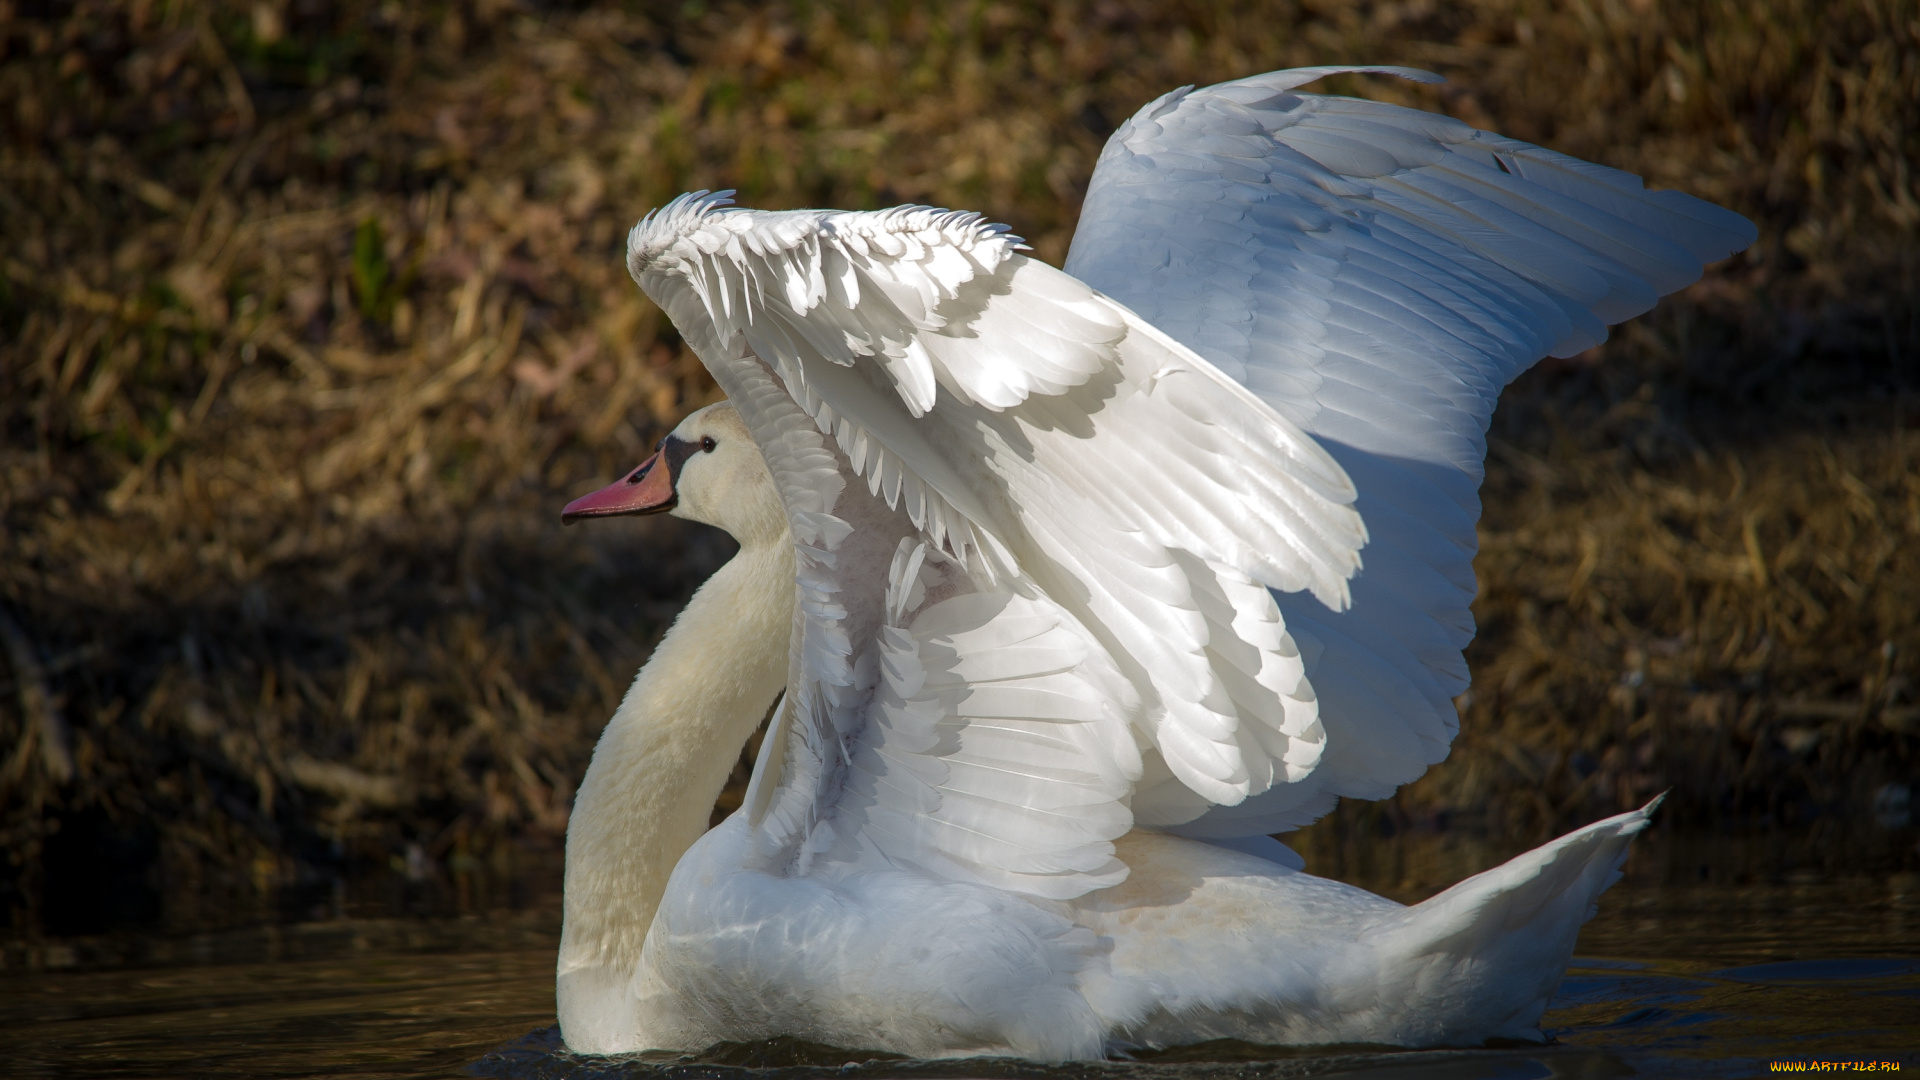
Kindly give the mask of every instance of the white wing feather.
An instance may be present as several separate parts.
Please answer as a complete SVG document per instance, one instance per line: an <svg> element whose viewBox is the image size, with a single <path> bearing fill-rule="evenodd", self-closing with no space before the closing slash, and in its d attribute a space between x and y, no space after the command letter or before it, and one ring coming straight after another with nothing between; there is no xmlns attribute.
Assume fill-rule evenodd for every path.
<svg viewBox="0 0 1920 1080"><path fill-rule="evenodd" d="M715 370L757 438L800 462L834 461L832 473L805 466L775 471L795 525L798 601L787 697L765 742L746 800L763 869L807 874L821 859L844 867L915 865L947 877L1050 898L1068 898L1124 879L1111 842L1134 824L1125 801L1140 773L1140 752L1131 734L1139 700L1102 649L1065 611L1042 596L1011 591L932 549L903 513L860 485L844 483L852 470L758 358L742 355Z"/></svg>
<svg viewBox="0 0 1920 1080"><path fill-rule="evenodd" d="M1303 664L1268 589L1305 590L1339 606L1365 537L1345 474L1315 444L1245 389L1130 312L1060 272L1018 254L1014 240L972 217L913 208L877 213L731 211L692 196L650 215L629 238L629 267L707 363L763 446L790 511L799 558L799 611L780 776L755 788L769 859L887 857L1042 895L1067 897L1118 880L1109 840L1134 823L1170 824L1307 774L1320 756L1321 734ZM1080 748L1069 806L1037 793L1036 778L1001 767L1041 734ZM1010 629L1039 619L1082 649L1073 672L1011 668L989 680L979 664L1046 654ZM924 545L917 574L939 565L952 595L911 611L890 611L884 588L912 588L898 557L909 544ZM1128 809L1145 757L1191 794ZM1098 717L1053 708L1080 695L1101 704ZM937 675L974 671L963 701ZM994 714L967 712L974 700L1000 702ZM965 614L983 621L962 633L948 625ZM1032 715L1008 716L1003 703L1018 700Z"/></svg>
<svg viewBox="0 0 1920 1080"><path fill-rule="evenodd" d="M1570 356L1606 338L1606 325L1634 316L1756 237L1745 218L1675 191L1645 191L1639 178L1469 127L1443 116L1360 100L1292 93L1293 88L1334 71L1386 71L1427 82L1439 77L1402 68L1319 68L1277 72L1199 90L1180 89L1148 105L1112 136L1095 171L1066 268L1216 364L1324 444L1356 484L1371 537L1366 568L1352 582L1352 608L1338 614L1294 596L1277 597L1286 628L1300 644L1326 732L1326 752L1310 774L1199 818L1180 831L1204 837L1292 829L1327 811L1337 795L1382 798L1444 756L1459 722L1450 700L1468 686L1462 650L1475 629L1470 610L1485 432L1501 388L1544 355Z"/></svg>

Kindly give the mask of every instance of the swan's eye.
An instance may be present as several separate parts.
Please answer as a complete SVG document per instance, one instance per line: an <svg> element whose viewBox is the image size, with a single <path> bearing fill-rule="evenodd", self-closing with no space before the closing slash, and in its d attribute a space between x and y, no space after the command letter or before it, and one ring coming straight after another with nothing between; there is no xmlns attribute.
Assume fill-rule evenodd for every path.
<svg viewBox="0 0 1920 1080"><path fill-rule="evenodd" d="M701 449L706 452L711 452L715 450L718 442L711 436L702 437L701 444Z"/></svg>

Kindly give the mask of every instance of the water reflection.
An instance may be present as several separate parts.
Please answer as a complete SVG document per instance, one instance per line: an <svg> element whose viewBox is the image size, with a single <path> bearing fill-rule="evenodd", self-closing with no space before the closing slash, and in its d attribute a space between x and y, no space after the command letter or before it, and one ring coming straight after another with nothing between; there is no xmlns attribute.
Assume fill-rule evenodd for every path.
<svg viewBox="0 0 1920 1080"><path fill-rule="evenodd" d="M414 1077L454 1075L493 1046L552 1020L552 933L547 919L536 927L473 926L439 930L427 947L459 950L414 952L422 943L411 929L357 926L317 935L296 934L292 955L262 961L15 975L0 982L0 1029L10 1033L5 1074L18 1077ZM301 955L306 947L323 945L325 954Z"/></svg>
<svg viewBox="0 0 1920 1080"><path fill-rule="evenodd" d="M563 1053L552 1025L552 965L558 930L558 861L533 859L504 874L374 875L233 913L238 926L210 932L204 905L190 922L143 933L0 941L0 1030L9 1033L4 1073L21 1076L420 1076L643 1077L671 1080L974 1077L1155 1080L1313 1076L1472 1077L1750 1076L1774 1060L1881 1061L1920 1066L1920 859L1911 829L1840 838L1770 832L1750 835L1650 833L1581 939L1581 953L1545 1020L1553 1045L1416 1053L1366 1047L1283 1050L1218 1043L1119 1062L1054 1070L1002 1061L912 1062L786 1042L620 1060L578 1059ZM1418 899L1525 846L1462 833L1323 836L1304 846L1312 868L1403 899Z"/></svg>

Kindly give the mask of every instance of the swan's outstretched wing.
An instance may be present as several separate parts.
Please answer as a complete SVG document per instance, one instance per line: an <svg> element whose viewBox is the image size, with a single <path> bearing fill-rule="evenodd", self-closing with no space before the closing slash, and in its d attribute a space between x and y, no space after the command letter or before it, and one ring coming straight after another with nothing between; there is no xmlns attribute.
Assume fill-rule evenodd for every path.
<svg viewBox="0 0 1920 1080"><path fill-rule="evenodd" d="M1198 836L1278 831L1312 821L1340 795L1381 798L1443 757L1458 724L1450 699L1468 686L1462 649L1475 631L1470 609L1486 430L1501 388L1544 355L1569 356L1605 339L1607 326L1638 314L1756 237L1745 218L1676 191L1645 191L1639 178L1476 129L1443 116L1360 100L1292 93L1294 87L1339 70L1377 70L1433 82L1439 77L1404 69L1319 68L1277 72L1199 90L1178 90L1145 107L1111 137L1096 168L1066 268L1205 357L1321 441L1354 479L1371 541L1347 611L1336 613L1287 595L1278 604L1304 653L1329 738L1325 757L1310 776L1202 817L1183 830Z"/></svg>
<svg viewBox="0 0 1920 1080"><path fill-rule="evenodd" d="M629 269L668 313L753 429L783 492L800 557L800 611L783 731L787 776L756 788L766 835L793 858L854 847L1045 895L1069 896L1115 879L1108 840L1133 822L1170 824L1309 774L1322 748L1314 696L1269 590L1304 590L1339 606L1364 537L1346 477L1314 442L1240 386L1124 308L1017 250L1017 240L971 216L913 208L875 213L735 211L689 196L648 217L629 238Z"/></svg>

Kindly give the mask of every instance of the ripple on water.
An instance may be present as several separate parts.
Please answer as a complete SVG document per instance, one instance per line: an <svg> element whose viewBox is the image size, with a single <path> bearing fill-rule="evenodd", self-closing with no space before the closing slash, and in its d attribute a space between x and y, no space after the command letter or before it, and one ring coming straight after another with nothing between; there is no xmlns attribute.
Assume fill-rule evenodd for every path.
<svg viewBox="0 0 1920 1080"><path fill-rule="evenodd" d="M1266 1047L1223 1041L1116 1062L1045 1066L1009 1059L922 1061L886 1056L848 1058L847 1051L786 1040L716 1047L698 1055L641 1054L609 1059L577 1057L565 1052L556 1028L546 1028L500 1048L472 1066L473 1075L521 1080L1286 1080L1298 1077L1338 1077L1344 1080L1462 1080L1573 1077L1596 1078L1632 1075L1628 1065L1606 1052L1554 1046L1507 1049L1412 1051L1367 1046L1300 1048Z"/></svg>
<svg viewBox="0 0 1920 1080"><path fill-rule="evenodd" d="M1760 983L1817 981L1826 982L1868 982L1920 974L1920 959L1892 958L1836 959L1784 961L1724 969L1712 973L1714 977L1743 982Z"/></svg>

